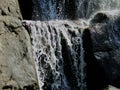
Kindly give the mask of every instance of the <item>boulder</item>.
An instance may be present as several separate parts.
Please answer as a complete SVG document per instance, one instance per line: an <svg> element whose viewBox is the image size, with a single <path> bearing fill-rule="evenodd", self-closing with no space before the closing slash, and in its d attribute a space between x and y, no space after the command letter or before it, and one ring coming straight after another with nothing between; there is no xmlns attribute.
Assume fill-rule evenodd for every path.
<svg viewBox="0 0 120 90"><path fill-rule="evenodd" d="M107 84L109 84L120 88L120 11L116 10L114 11L108 11L104 12L106 11L96 13L92 18L90 22L90 27L89 25L90 30L89 30L91 35L92 51L96 61L97 61L104 72L104 76L106 79ZM100 78L99 76L98 78Z"/></svg>

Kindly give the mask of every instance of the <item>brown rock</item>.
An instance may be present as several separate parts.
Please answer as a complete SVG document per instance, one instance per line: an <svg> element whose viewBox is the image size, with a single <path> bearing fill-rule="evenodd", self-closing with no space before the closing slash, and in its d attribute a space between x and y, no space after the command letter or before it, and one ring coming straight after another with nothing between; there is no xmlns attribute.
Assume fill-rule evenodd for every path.
<svg viewBox="0 0 120 90"><path fill-rule="evenodd" d="M20 21L21 15L19 8L19 5L17 0L1 0L0 3L0 90L9 90L13 89L15 90L22 89L27 87L28 90L30 90L32 87L32 90L37 90L38 88L37 83L37 79L35 69L34 60L33 58L31 45L30 38L27 31L22 25L22 21ZM36 87L37 87L37 89L33 89Z"/></svg>
<svg viewBox="0 0 120 90"><path fill-rule="evenodd" d="M0 15L5 16L10 16L14 17L21 18L21 14L19 8L18 0L8 0L10 1L6 0L1 0L0 3Z"/></svg>

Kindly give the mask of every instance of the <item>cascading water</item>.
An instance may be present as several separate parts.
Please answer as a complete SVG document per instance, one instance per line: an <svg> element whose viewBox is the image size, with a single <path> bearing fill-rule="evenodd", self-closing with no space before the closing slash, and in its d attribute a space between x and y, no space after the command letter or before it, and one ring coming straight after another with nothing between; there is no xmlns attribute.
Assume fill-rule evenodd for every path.
<svg viewBox="0 0 120 90"><path fill-rule="evenodd" d="M98 23L104 23L104 21L109 20L107 19L112 17L110 15L110 17L104 14L112 15L111 13L116 14L117 10L120 9L120 4L119 0L74 0L76 1L70 0L38 0L38 5L40 9L40 17L42 21L24 21L24 22L28 28L29 26L30 35L32 43L33 50L34 56L36 63L36 69L37 71L40 90L87 90L87 84L86 77L87 79L86 72L86 64L84 60L84 52L82 36L83 32L86 27L88 27L91 29L99 29L99 25ZM113 40L119 40L118 36L116 39L116 35L110 34L111 35L110 39ZM79 19L77 21L64 20L63 19ZM114 29L109 33L116 32L119 28L116 28L116 30ZM98 26L92 26L93 22L98 24ZM113 26L109 23L110 29ZM83 20L77 18L87 19L85 20L87 21ZM106 10L110 10L108 12L104 11ZM111 22L115 20L112 20L108 22ZM113 15L113 16L118 17L118 16ZM90 52L92 53L92 48ZM96 18L93 17L96 15ZM53 21L48 21L48 20L52 20ZM98 13L100 14L96 14L96 12ZM119 43L118 41L117 44ZM97 90L99 89L94 89Z"/></svg>
<svg viewBox="0 0 120 90"><path fill-rule="evenodd" d="M81 20L81 23L76 22L64 21L59 21L39 22L41 21L34 22L30 21L26 21L27 27L28 25L31 32L31 37L33 46L33 50L36 62L36 66L38 73L38 75L40 90L87 90L86 86L86 82L85 80L86 76L85 69L84 55L83 54L84 52L82 44L82 32L84 23ZM77 25L79 24L80 26Z"/></svg>
<svg viewBox="0 0 120 90"><path fill-rule="evenodd" d="M77 6L76 11L76 17L79 18L90 18L90 16L94 13L98 11L111 10L117 9L118 11L120 8L120 1L118 0L76 0L76 8Z"/></svg>
<svg viewBox="0 0 120 90"><path fill-rule="evenodd" d="M90 18L90 16L94 13L98 11L109 10L120 9L120 4L119 0L103 0L105 1L101 0L73 0L75 1L71 0L36 0L38 1L41 15L41 20L46 20L61 19L71 19L86 18Z"/></svg>
<svg viewBox="0 0 120 90"><path fill-rule="evenodd" d="M57 19L63 19L64 18L63 14L64 16L63 12L64 14L64 1L59 0L61 1L57 0L39 0L38 3L39 1L40 10L42 15L41 18L42 20L46 20Z"/></svg>

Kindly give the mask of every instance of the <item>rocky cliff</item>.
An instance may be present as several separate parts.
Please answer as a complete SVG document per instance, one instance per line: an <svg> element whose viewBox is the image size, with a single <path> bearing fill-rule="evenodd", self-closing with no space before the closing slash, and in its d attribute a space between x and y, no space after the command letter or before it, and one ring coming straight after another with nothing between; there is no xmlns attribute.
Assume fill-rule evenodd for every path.
<svg viewBox="0 0 120 90"><path fill-rule="evenodd" d="M18 0L0 0L0 90L37 90L37 78L36 78L34 62L32 55L30 38L26 29L22 26L22 22L21 21L22 19L21 14L19 8Z"/></svg>

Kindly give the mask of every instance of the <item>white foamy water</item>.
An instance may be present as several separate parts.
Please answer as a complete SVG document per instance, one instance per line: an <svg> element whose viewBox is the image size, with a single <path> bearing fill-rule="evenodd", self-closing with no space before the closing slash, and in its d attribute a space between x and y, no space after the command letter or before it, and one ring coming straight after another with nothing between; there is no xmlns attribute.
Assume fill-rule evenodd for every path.
<svg viewBox="0 0 120 90"><path fill-rule="evenodd" d="M69 21L54 21L44 22L36 21L38 22L30 21L25 21L31 32L30 36L31 36L32 43L34 56L36 63L36 67L38 75L40 90L86 90L86 84L85 77L86 79L86 74L84 69L86 64L85 65L84 58L84 50L82 44L82 32L84 27L84 23L81 21L83 23L79 23L79 21L73 21L75 22ZM69 74L73 75L74 76L69 76ZM68 71L66 70L69 69ZM68 72L70 71L71 73Z"/></svg>

